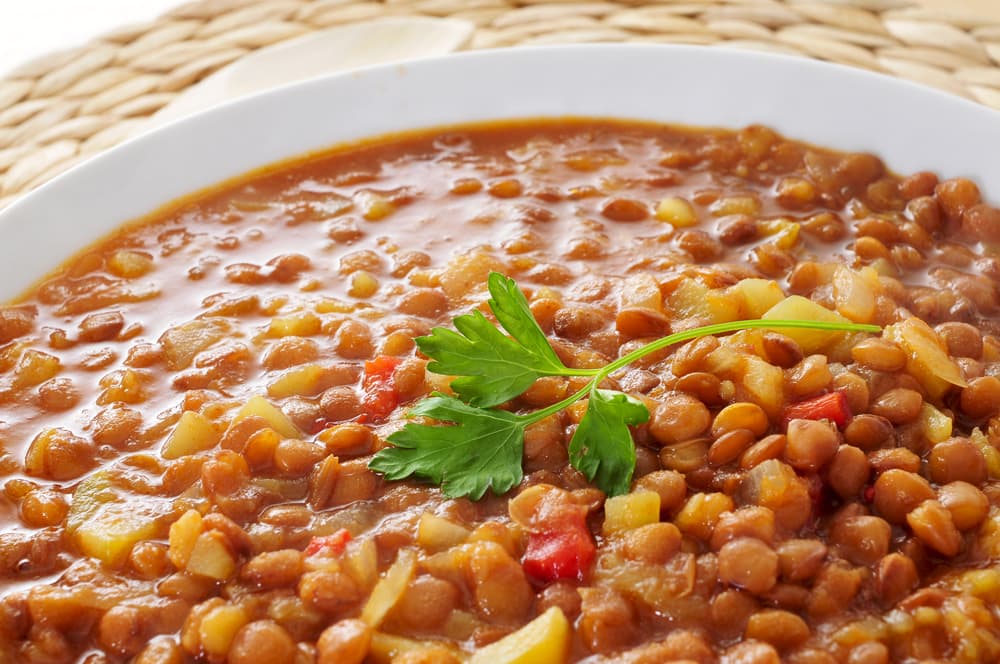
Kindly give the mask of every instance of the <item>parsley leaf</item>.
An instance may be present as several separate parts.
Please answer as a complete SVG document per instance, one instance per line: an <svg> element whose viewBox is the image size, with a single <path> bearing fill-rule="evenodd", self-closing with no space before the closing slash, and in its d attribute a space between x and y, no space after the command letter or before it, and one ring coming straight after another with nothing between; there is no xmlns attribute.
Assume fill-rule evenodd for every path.
<svg viewBox="0 0 1000 664"><path fill-rule="evenodd" d="M488 489L500 496L518 484L523 476L521 464L525 428L589 396L587 409L569 445L570 463L609 495L627 494L637 458L629 427L648 421L650 414L642 402L624 393L597 389L602 380L620 369L648 355L687 340L753 328L835 330L878 333L882 329L875 325L808 320L747 320L713 324L667 335L620 357L599 369L570 369L561 362L532 315L527 300L514 281L498 273L489 274L490 307L508 337L477 310L453 319L457 331L436 327L431 334L416 339L419 349L432 360L427 367L432 372L454 376L451 386L459 398L436 393L413 406L409 415L434 419L446 424L436 425L412 422L387 438L395 447L381 449L368 465L391 481L413 477L440 485L446 496L481 498ZM590 380L580 390L545 408L519 415L492 408L524 393L541 375L584 376Z"/></svg>
<svg viewBox="0 0 1000 664"><path fill-rule="evenodd" d="M538 360L543 373L554 375L564 374L567 369L555 352L532 314L526 298L514 280L499 273L494 272L489 275L489 290L492 297L489 301L489 305L501 326L516 340L523 346L533 352Z"/></svg>
<svg viewBox="0 0 1000 664"><path fill-rule="evenodd" d="M433 360L426 366L430 372L456 376L450 387L467 403L480 407L493 407L518 396L528 389L541 374L538 370L538 358L534 353L501 333L480 311L454 318L454 324L458 332L443 328L434 328L430 335L416 339L419 350Z"/></svg>
<svg viewBox="0 0 1000 664"><path fill-rule="evenodd" d="M415 339L420 351L433 360L426 366L430 372L457 376L450 385L462 400L472 405L485 408L501 404L522 394L541 376L575 374L561 362L533 317L526 299L514 281L498 273L490 273L489 284L492 299L488 302L498 320L513 338L506 337L478 310L455 318L453 322L458 332L443 328L436 328L428 335Z"/></svg>
<svg viewBox="0 0 1000 664"><path fill-rule="evenodd" d="M387 438L395 447L381 449L368 466L392 481L412 476L440 485L444 494L449 497L469 496L478 501L489 488L497 495L502 495L519 483L523 476L521 464L526 423L519 417L505 411L472 407L453 397L437 393L419 402L410 411L410 416L425 416L454 425L431 425L410 423Z"/></svg>
<svg viewBox="0 0 1000 664"><path fill-rule="evenodd" d="M641 424L650 418L649 411L642 402L622 392L596 389L591 391L587 409L570 442L569 453L572 465L611 496L628 493L636 461L636 452L628 426Z"/></svg>

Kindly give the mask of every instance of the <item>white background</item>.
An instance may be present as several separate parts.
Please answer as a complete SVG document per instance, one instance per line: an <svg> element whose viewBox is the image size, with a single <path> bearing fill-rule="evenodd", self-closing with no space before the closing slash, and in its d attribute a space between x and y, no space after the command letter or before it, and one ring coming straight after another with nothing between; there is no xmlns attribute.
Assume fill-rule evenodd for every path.
<svg viewBox="0 0 1000 664"><path fill-rule="evenodd" d="M122 26L152 19L173 7L182 4L182 0L0 0L0 76L19 64L36 56L82 44L93 37Z"/></svg>

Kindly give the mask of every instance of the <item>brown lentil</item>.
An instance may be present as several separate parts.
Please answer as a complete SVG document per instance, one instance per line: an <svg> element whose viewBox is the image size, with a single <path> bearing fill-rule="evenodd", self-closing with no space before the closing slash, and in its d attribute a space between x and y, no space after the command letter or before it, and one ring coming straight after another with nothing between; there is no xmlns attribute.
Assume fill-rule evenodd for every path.
<svg viewBox="0 0 1000 664"><path fill-rule="evenodd" d="M983 483L987 477L986 461L981 450L967 438L955 437L937 444L931 449L928 459L929 478L940 485L955 481L962 481L977 485Z"/></svg>
<svg viewBox="0 0 1000 664"><path fill-rule="evenodd" d="M708 428L711 421L711 416L704 404L695 398L683 393L678 393L669 396L658 405L651 415L649 429L655 440L663 445L670 445L690 440L702 433Z"/></svg>
<svg viewBox="0 0 1000 664"><path fill-rule="evenodd" d="M870 465L863 451L858 448L848 445L841 445L832 459L827 472L827 479L832 489L843 499L848 500L857 498L868 481L870 472Z"/></svg>
<svg viewBox="0 0 1000 664"><path fill-rule="evenodd" d="M929 483L919 475L912 472L896 469L890 469L879 476L874 485L873 498L873 503L877 511L892 523L900 524L905 521L907 514L925 500L930 500L934 498L935 494Z"/></svg>
<svg viewBox="0 0 1000 664"><path fill-rule="evenodd" d="M974 419L984 419L1000 413L1000 380L995 376L984 376L973 379L966 388L961 391L960 404L963 413Z"/></svg>
<svg viewBox="0 0 1000 664"><path fill-rule="evenodd" d="M886 392L876 399L871 406L871 413L885 418L891 423L897 425L912 422L919 416L921 407L923 403L923 399L919 392L905 388L894 388Z"/></svg>
<svg viewBox="0 0 1000 664"><path fill-rule="evenodd" d="M193 198L88 250L14 305L0 306L0 661L249 662L459 662L555 607L570 621L570 659L814 664L1000 660L996 585L1000 391L997 331L999 263L989 248L1000 236L1000 216L970 180L894 175L873 155L843 155L788 141L764 127L707 131L599 121L559 120L433 130L315 155ZM570 464L569 443L585 412L581 403L527 428L518 496L449 499L431 484L387 480L367 467L372 455L389 445L409 406L433 391L448 391L450 378L431 372L414 339L484 303L491 270L516 277L538 322L566 366L595 369L673 330L763 316L776 305L795 318L842 316L883 326L882 335L843 335L776 329L704 337L650 354L604 383L647 404L651 420L630 429L637 446L632 491L612 502ZM585 385L586 377L545 376L502 408L520 412L552 405ZM575 536L569 569L555 573L532 558L564 538L570 522Z"/></svg>
<svg viewBox="0 0 1000 664"><path fill-rule="evenodd" d="M814 420L796 419L789 422L786 437L787 442L784 451L784 458L790 465L800 471L815 472L833 458L836 453L840 443L840 437L836 429L824 422Z"/></svg>
<svg viewBox="0 0 1000 664"><path fill-rule="evenodd" d="M756 538L744 537L727 542L718 552L720 580L746 590L753 594L763 594L770 590L776 582L778 566L778 556L768 545Z"/></svg>

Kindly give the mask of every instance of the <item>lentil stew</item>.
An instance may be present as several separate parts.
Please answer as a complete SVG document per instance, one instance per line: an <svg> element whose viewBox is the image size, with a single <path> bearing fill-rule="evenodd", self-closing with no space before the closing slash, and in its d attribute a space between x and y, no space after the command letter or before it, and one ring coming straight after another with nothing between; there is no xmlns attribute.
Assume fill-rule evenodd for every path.
<svg viewBox="0 0 1000 664"><path fill-rule="evenodd" d="M562 119L472 125L380 138L260 172L179 204L90 248L0 314L0 662L291 662L311 664L585 661L858 664L928 661L991 662L1000 658L1000 219L971 180L891 174L875 155L838 153L785 139L766 128L707 130L605 120ZM570 464L568 446L587 405L582 401L526 427L522 482L506 495L449 499L433 484L386 480L368 466L420 398L449 389L450 378L429 371L413 340L486 303L489 273L509 274L524 288L532 314L566 367L595 369L667 334L713 323L763 318L865 323L882 326L882 334L754 329L696 339L644 357L601 383L646 405L650 420L631 427L636 465L630 492L608 498ZM587 383L585 376L544 376L503 407L519 413L554 405Z"/></svg>

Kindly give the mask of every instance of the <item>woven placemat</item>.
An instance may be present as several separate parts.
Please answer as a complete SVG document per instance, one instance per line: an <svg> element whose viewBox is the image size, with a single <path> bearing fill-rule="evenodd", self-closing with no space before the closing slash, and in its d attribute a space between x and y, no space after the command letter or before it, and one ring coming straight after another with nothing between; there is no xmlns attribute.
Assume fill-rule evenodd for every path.
<svg viewBox="0 0 1000 664"><path fill-rule="evenodd" d="M123 140L147 117L198 80L255 49L324 28L390 15L449 16L469 20L478 27L468 47L482 48L524 44L611 41L647 41L731 46L801 55L865 68L928 84L1000 109L1000 23L984 23L981 17L923 9L906 0L661 0L657 2L546 0L203 0L184 5L152 22L116 30L81 47L28 62L0 81L0 207L82 160Z"/></svg>

